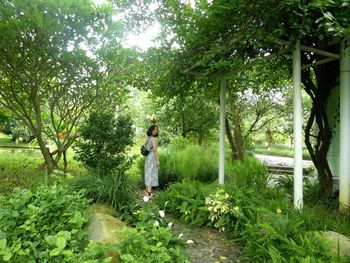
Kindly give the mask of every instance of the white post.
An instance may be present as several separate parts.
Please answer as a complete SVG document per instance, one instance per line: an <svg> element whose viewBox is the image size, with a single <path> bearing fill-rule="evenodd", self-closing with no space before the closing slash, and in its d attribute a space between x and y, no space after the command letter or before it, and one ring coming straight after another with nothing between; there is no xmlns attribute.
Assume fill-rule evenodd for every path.
<svg viewBox="0 0 350 263"><path fill-rule="evenodd" d="M219 184L224 184L225 166L225 144L224 146L225 138L225 115L226 95L226 88L227 82L224 78L220 83L220 127L219 148Z"/></svg>
<svg viewBox="0 0 350 263"><path fill-rule="evenodd" d="M294 106L294 206L298 209L303 209L303 182L302 151L302 120L303 122L302 113L302 107L301 84L301 61L300 42L298 41L293 52L293 73L294 95L294 100L293 98Z"/></svg>
<svg viewBox="0 0 350 263"><path fill-rule="evenodd" d="M350 68L349 39L344 39L340 45L340 161L339 165L340 169L339 180L339 196L340 210L349 208L350 196L350 163L349 159L350 155L350 92Z"/></svg>

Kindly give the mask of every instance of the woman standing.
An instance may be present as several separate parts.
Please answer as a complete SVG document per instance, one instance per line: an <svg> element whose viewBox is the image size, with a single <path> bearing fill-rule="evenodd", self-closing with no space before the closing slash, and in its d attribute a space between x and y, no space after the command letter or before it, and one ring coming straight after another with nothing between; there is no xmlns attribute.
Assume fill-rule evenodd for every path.
<svg viewBox="0 0 350 263"><path fill-rule="evenodd" d="M147 139L146 148L150 151L149 153L145 158L145 185L146 187L145 194L150 197L154 197L155 196L153 192L152 191L152 187L154 187L158 186L159 182L158 181L158 168L160 164L159 162L158 149L158 144L157 140L158 134L158 126L154 125L151 125L148 130L147 133L148 138Z"/></svg>

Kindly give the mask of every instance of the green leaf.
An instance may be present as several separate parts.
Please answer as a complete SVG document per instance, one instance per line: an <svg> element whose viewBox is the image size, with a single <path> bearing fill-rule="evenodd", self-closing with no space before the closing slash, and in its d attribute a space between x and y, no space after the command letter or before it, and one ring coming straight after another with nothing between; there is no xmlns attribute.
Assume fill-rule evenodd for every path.
<svg viewBox="0 0 350 263"><path fill-rule="evenodd" d="M0 242L0 252L3 250L5 250L7 246L7 240L5 239L1 239Z"/></svg>
<svg viewBox="0 0 350 263"><path fill-rule="evenodd" d="M60 254L62 250L58 248L53 249L52 252L51 250L49 254L51 255L49 256L56 256Z"/></svg>
<svg viewBox="0 0 350 263"><path fill-rule="evenodd" d="M60 236L61 237L58 237L56 241L56 245L59 249L63 250L66 246L66 239L64 237Z"/></svg>

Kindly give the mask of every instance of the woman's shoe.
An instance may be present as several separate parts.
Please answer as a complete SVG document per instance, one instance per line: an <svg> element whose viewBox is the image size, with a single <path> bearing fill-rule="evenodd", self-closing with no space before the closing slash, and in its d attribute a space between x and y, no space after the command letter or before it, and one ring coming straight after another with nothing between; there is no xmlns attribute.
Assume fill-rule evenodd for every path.
<svg viewBox="0 0 350 263"><path fill-rule="evenodd" d="M148 192L146 189L145 191L146 195L148 195L150 197L155 197L154 193L151 191L152 192Z"/></svg>

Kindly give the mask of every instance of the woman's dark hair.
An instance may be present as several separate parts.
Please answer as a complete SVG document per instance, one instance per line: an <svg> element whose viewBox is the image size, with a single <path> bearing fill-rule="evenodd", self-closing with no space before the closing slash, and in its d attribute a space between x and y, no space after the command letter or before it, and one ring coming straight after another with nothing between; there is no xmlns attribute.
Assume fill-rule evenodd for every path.
<svg viewBox="0 0 350 263"><path fill-rule="evenodd" d="M148 129L147 131L147 135L150 136L152 136L152 133L155 128L159 128L158 127L157 125L151 125ZM158 137L158 131L156 135L155 137Z"/></svg>

